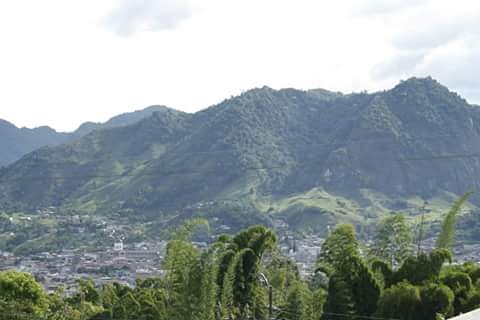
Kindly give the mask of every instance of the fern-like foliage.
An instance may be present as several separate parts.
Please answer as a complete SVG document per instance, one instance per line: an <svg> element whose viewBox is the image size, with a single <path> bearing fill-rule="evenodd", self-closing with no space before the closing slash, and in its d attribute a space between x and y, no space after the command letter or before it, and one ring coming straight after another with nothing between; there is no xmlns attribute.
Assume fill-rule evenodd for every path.
<svg viewBox="0 0 480 320"><path fill-rule="evenodd" d="M456 219L463 206L470 196L472 196L474 192L473 191L469 191L461 197L455 201L452 207L445 218L443 222L441 232L437 240L437 248L450 249L454 243L456 223Z"/></svg>

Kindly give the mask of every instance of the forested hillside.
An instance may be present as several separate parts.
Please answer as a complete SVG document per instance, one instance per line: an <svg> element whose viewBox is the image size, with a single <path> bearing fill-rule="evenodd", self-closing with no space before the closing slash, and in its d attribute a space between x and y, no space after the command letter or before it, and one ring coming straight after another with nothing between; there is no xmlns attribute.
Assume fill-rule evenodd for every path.
<svg viewBox="0 0 480 320"><path fill-rule="evenodd" d="M45 126L32 129L26 128L18 128L12 124L4 120L0 119L0 167L10 164L18 160L23 156L39 148L46 146L54 146L74 141L95 130L106 128L110 128L132 124L144 118L149 116L156 111L162 110L161 106L152 106L145 109L125 114L119 115L111 119L104 123L98 123L88 122L81 125L78 129L73 132L58 132L49 127Z"/></svg>
<svg viewBox="0 0 480 320"><path fill-rule="evenodd" d="M31 210L51 206L103 215L126 212L139 216L177 216L179 211L184 219L194 215L223 217L231 222L239 211L254 222L271 215L282 218L294 228L310 227L325 231L326 225L343 221L363 226L391 211L403 211L416 215L426 199L432 211L439 213L456 196L478 187L480 172L480 108L472 105L431 78L412 78L385 92L343 94L320 90L303 91L292 89L275 90L265 87L251 90L194 114L188 114L164 108L145 119L132 125L95 131L72 143L39 149L0 171L0 198L2 209L8 212ZM473 196L472 204L478 203L478 196Z"/></svg>

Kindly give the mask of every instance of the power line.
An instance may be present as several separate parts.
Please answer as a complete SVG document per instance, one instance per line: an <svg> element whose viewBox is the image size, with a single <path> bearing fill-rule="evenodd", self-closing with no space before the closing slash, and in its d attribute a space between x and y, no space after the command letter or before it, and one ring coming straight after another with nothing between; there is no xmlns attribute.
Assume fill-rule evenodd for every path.
<svg viewBox="0 0 480 320"><path fill-rule="evenodd" d="M476 158L480 158L480 153L474 153L470 154L449 154L439 155L435 156L434 160L442 160L455 159ZM403 162L412 161L428 161L432 160L432 157L413 157L411 158L401 158L397 160Z"/></svg>
<svg viewBox="0 0 480 320"><path fill-rule="evenodd" d="M305 147L326 146L343 146L349 142L357 142L380 141L385 141L398 142L399 136L393 136L389 137L373 137L351 138L346 139L341 142L333 142L331 141L327 142L306 144ZM204 154L211 154L232 153L241 151L242 150L232 149L201 151L193 151L177 152L175 151L169 152L165 149L165 154L169 156L187 155ZM446 138L461 137L457 134L440 134L436 135L430 135L410 137L406 136L401 137L410 142L414 141L431 140L431 139ZM138 159L139 156L120 156L116 157L97 157L94 159L98 161L119 160L133 160ZM29 155L35 160L43 160L36 152L42 149L33 150ZM60 146L54 146L52 149L58 148ZM58 162L58 164L63 164L66 162ZM174 145L169 148L172 148L178 147ZM159 159L162 155L158 157L153 159ZM150 153L154 153L151 149ZM332 128L333 130L337 128Z"/></svg>
<svg viewBox="0 0 480 320"><path fill-rule="evenodd" d="M20 181L49 180L97 179L110 179L130 177L151 176L187 175L192 174L203 174L218 173L218 169L230 169L232 168L219 167L214 169L200 170L190 169L192 170L169 170L152 172L134 173L108 174L93 174L58 176L41 176L28 176L12 178L0 178L0 182ZM442 155L426 157L412 158L398 158L388 159L392 162L397 162L402 163L414 161L428 161L452 159L477 158L480 158L480 154L453 154L451 155ZM235 167L245 171L260 171L282 169L289 166L297 168L301 166L316 164L323 164L322 162L314 161L306 161L296 165L282 164L270 166L257 166ZM381 161L384 164L388 161ZM146 161L151 163L152 160ZM136 169L132 168L131 171Z"/></svg>
<svg viewBox="0 0 480 320"><path fill-rule="evenodd" d="M423 233L424 226L425 220L426 207L428 204L429 203L425 200L421 209L421 219L419 227L419 231L417 247L417 258L418 258L420 254L422 249Z"/></svg>

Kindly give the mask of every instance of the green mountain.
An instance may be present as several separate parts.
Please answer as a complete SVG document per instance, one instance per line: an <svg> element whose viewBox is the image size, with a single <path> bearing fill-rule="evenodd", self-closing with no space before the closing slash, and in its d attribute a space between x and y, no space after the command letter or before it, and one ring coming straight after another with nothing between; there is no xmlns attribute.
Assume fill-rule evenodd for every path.
<svg viewBox="0 0 480 320"><path fill-rule="evenodd" d="M56 145L62 143L67 140L67 134L59 133L48 127L41 127L33 129L19 128L8 122L0 119L0 166L12 163L20 158L24 155L42 146L49 145Z"/></svg>
<svg viewBox="0 0 480 320"><path fill-rule="evenodd" d="M202 111L190 114L164 108L132 125L97 130L71 143L37 150L0 171L0 204L5 211L25 211L52 206L107 216L125 214L140 217L180 219L192 215L202 215L232 224L282 219L296 229L310 228L325 232L327 225L343 220L368 228L369 222L392 211L403 211L416 218L425 198L429 203L427 219L434 221L455 196L478 186L480 174L480 108L472 105L431 78L411 78L386 92L343 94L320 90L303 91L292 89L274 90L267 87L254 89ZM474 209L480 198L476 197L470 208Z"/></svg>
<svg viewBox="0 0 480 320"><path fill-rule="evenodd" d="M14 125L4 120L0 119L0 166L4 166L12 163L18 160L23 156L41 147L48 146L54 146L71 142L95 130L110 128L132 124L144 118L149 116L154 112L161 110L164 107L158 106L152 106L145 109L120 115L113 118L104 123L97 123L89 122L82 124L75 132L58 132L49 127L45 126L32 129L26 128L18 128Z"/></svg>

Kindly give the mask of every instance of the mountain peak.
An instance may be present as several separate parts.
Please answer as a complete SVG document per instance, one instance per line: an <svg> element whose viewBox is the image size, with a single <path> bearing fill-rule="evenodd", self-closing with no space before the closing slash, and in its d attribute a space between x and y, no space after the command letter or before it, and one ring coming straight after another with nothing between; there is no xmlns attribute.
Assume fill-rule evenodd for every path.
<svg viewBox="0 0 480 320"><path fill-rule="evenodd" d="M328 90L321 88L317 88L315 89L311 89L307 91L310 95L314 96L323 100L327 100L327 101L335 99L343 96L343 93L341 92L336 92Z"/></svg>
<svg viewBox="0 0 480 320"><path fill-rule="evenodd" d="M272 88L267 86L262 86L264 87L258 87L250 89L242 93L240 96L255 96L261 94L268 94L276 91L276 90Z"/></svg>
<svg viewBox="0 0 480 320"><path fill-rule="evenodd" d="M4 127L5 128L14 129L18 129L15 125L5 120L1 119L0 120L0 128Z"/></svg>
<svg viewBox="0 0 480 320"><path fill-rule="evenodd" d="M387 91L387 94L398 99L404 100L405 99L411 102L415 101L423 103L428 100L432 104L437 106L444 105L454 106L455 105L466 105L467 101L455 92L449 90L446 86L429 76L423 78L413 77L402 81L392 89Z"/></svg>
<svg viewBox="0 0 480 320"><path fill-rule="evenodd" d="M432 88L436 87L443 88L448 90L446 86L443 85L435 79L430 76L426 76L428 77L411 77L406 80L401 80L400 83L395 86L394 89L398 88L407 87L415 87Z"/></svg>

